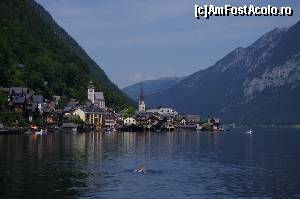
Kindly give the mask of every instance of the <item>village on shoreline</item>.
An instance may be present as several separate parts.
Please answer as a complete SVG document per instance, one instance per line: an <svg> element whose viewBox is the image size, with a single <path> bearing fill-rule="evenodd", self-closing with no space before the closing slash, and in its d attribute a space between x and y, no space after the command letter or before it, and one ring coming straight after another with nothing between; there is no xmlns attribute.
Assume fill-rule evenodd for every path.
<svg viewBox="0 0 300 199"><path fill-rule="evenodd" d="M143 87L141 87L141 92L137 111L132 107L118 113L116 113L113 109L106 106L104 92L96 92L93 84L91 80L87 88L88 101L84 102L80 102L74 99L67 99L63 105L61 96L53 96L51 100L46 99L41 95L36 95L35 92L27 88L20 87L0 88L0 91L7 95L7 105L4 112L2 110L0 121L0 134L21 133L45 133L53 131L91 132L120 131L173 131L183 129L197 131L224 131L220 126L220 119L212 117L204 120L198 115L184 114L180 114L176 111L170 108L159 107L155 109L146 110L146 104L145 106Z"/></svg>

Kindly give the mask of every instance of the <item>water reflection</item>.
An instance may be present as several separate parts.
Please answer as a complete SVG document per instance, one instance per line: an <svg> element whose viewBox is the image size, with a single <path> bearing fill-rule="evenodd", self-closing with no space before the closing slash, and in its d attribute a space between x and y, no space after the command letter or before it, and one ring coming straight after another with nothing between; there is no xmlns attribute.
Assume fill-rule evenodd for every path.
<svg viewBox="0 0 300 199"><path fill-rule="evenodd" d="M269 132L264 130L258 131L250 136L240 131L221 134L197 132L170 132L110 133L85 133L81 134L61 133L49 134L45 136L27 135L0 136L0 198L31 198L33 193L38 198L70 197L139 198L143 197L152 198L235 198L240 197L244 198L299 197L300 189L299 185L300 173L298 169L300 165L299 144L300 132L287 131ZM148 173L141 175L137 175L131 171L141 165L145 166Z"/></svg>

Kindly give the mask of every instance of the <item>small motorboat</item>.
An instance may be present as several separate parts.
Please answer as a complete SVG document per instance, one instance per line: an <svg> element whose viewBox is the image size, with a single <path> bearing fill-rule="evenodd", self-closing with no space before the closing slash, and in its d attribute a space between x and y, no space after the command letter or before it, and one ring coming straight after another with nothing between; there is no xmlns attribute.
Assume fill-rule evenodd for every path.
<svg viewBox="0 0 300 199"><path fill-rule="evenodd" d="M252 129L250 129L250 130L245 133L247 134L252 134Z"/></svg>

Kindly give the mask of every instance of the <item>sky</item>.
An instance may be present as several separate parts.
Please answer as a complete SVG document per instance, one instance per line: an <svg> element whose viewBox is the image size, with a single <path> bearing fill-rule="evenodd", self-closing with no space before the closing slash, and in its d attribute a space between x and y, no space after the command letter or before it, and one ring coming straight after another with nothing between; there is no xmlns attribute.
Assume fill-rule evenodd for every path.
<svg viewBox="0 0 300 199"><path fill-rule="evenodd" d="M206 68L212 65L231 51L238 47L246 47L266 33L277 27L288 27L300 20L300 5L298 0L207 0L200 1L192 0L35 0L48 10L57 23L65 29L86 51L100 66L114 83L123 88L134 83L145 80L176 76L182 77ZM210 4L222 6L227 5L237 6L249 5L264 6L268 5L277 6L291 6L294 11L294 16L278 17L263 16L259 17L213 17L208 20L197 20L194 16L194 8L195 4L201 5Z"/></svg>

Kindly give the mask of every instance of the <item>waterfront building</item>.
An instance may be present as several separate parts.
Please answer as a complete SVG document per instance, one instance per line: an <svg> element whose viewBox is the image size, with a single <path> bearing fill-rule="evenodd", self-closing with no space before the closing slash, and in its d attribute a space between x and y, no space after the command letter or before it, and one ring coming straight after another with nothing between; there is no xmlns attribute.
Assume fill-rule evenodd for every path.
<svg viewBox="0 0 300 199"><path fill-rule="evenodd" d="M194 129L194 130L200 127L201 121L201 119L199 115L186 115L180 114L182 115L177 115L175 118L175 122L176 128L183 129Z"/></svg>
<svg viewBox="0 0 300 199"><path fill-rule="evenodd" d="M56 103L55 101L51 101L51 102L45 104L43 108L43 118L49 126L50 125L55 125L57 121L57 114L56 110L55 106L56 108Z"/></svg>
<svg viewBox="0 0 300 199"><path fill-rule="evenodd" d="M10 87L9 90L9 96L13 97L16 96L25 96L28 92L29 94L29 90L28 88L18 87Z"/></svg>
<svg viewBox="0 0 300 199"><path fill-rule="evenodd" d="M93 124L97 127L100 127L104 125L104 117L106 113L105 110L93 104L92 104L84 110L85 114L85 122L90 123L88 124Z"/></svg>
<svg viewBox="0 0 300 199"><path fill-rule="evenodd" d="M105 100L103 92L95 92L95 88L91 80L88 87L88 100L93 104L101 108L105 108Z"/></svg>
<svg viewBox="0 0 300 199"><path fill-rule="evenodd" d="M136 125L136 123L137 123L135 118L131 117L127 117L129 118L124 119L124 125L128 125L126 126L132 125Z"/></svg>
<svg viewBox="0 0 300 199"><path fill-rule="evenodd" d="M13 108L13 109L15 112L24 113L26 109L26 100L25 96L14 96L11 101L11 105Z"/></svg>
<svg viewBox="0 0 300 199"><path fill-rule="evenodd" d="M44 97L41 95L31 95L27 94L26 96L27 102L27 110L33 112L37 110L42 114L44 105Z"/></svg>
<svg viewBox="0 0 300 199"><path fill-rule="evenodd" d="M117 124L117 119L115 115L113 114L106 114L105 117L105 127L108 128L115 128L115 127Z"/></svg>
<svg viewBox="0 0 300 199"><path fill-rule="evenodd" d="M145 112L146 110L146 108L144 99L143 84L141 87L141 91L139 101L139 107L138 111L141 112Z"/></svg>
<svg viewBox="0 0 300 199"><path fill-rule="evenodd" d="M220 119L218 118L208 118L207 125L209 126L214 130L218 130L220 127Z"/></svg>
<svg viewBox="0 0 300 199"><path fill-rule="evenodd" d="M177 122L178 123L182 125L195 125L200 123L201 121L201 119L199 115L186 115L180 114L182 115L177 115L175 118L175 119Z"/></svg>
<svg viewBox="0 0 300 199"><path fill-rule="evenodd" d="M148 112L155 113L153 114L158 114L164 116L174 116L178 115L178 112L170 108L160 108L156 109L152 109L147 111Z"/></svg>

